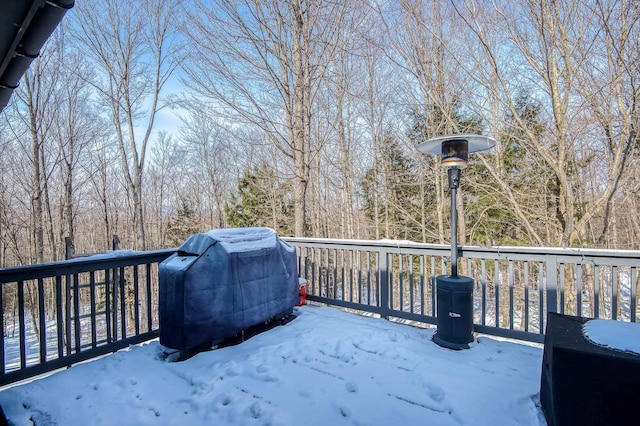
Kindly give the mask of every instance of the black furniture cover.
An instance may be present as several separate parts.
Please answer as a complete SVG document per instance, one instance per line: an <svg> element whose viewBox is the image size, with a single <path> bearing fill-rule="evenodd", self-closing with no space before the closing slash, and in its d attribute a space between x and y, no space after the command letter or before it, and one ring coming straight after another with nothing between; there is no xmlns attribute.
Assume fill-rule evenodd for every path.
<svg viewBox="0 0 640 426"><path fill-rule="evenodd" d="M621 351L593 344L583 335L583 326L590 318L549 313L546 330L541 378L541 406L549 426L576 425L621 425L635 422L640 396L640 355Z"/></svg>
<svg viewBox="0 0 640 426"><path fill-rule="evenodd" d="M187 350L215 342L278 316L288 314L299 300L299 290L295 250L268 228L233 228L213 230L206 233L191 235L176 252L159 265L159 300L160 342L163 346L180 350Z"/></svg>

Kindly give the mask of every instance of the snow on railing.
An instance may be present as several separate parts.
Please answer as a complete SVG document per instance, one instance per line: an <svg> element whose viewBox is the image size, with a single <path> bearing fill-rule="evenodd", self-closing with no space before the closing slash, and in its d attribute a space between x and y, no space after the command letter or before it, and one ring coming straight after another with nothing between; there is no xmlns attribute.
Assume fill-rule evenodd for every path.
<svg viewBox="0 0 640 426"><path fill-rule="evenodd" d="M484 247L460 246L459 251L459 272L474 279L475 331L495 335L539 342L543 341L547 312L557 312L571 315L637 322L640 313L637 298L640 251L514 247ZM451 246L384 240L380 241L292 238L284 239L297 248L300 276L307 280L307 292L309 300L375 313L385 318L391 317L428 324L436 324L436 294L434 286L436 275L446 275Z"/></svg>

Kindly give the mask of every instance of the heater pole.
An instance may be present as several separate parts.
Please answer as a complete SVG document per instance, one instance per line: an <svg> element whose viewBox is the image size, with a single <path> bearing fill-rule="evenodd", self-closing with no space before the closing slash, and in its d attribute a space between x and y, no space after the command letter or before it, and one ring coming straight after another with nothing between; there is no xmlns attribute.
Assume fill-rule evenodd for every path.
<svg viewBox="0 0 640 426"><path fill-rule="evenodd" d="M458 262L457 239L457 188L459 187L460 177L460 169L456 167L448 168L448 177L450 193L451 209L451 277L458 277Z"/></svg>

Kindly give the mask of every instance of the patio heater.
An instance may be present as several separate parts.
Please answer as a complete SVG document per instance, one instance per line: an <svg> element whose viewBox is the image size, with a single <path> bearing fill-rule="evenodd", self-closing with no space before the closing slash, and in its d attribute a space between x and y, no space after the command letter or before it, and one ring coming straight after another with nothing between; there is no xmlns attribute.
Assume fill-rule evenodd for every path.
<svg viewBox="0 0 640 426"><path fill-rule="evenodd" d="M436 155L441 155L441 166L447 170L450 193L451 211L451 274L436 276L437 312L437 330L433 338L434 342L443 347L457 350L469 348L469 343L473 342L473 291L474 283L472 278L458 275L457 215L456 197L460 181L461 170L466 166L469 153L491 149L495 144L495 140L485 136L469 134L452 134L431 139L418 145L417 149L422 153Z"/></svg>

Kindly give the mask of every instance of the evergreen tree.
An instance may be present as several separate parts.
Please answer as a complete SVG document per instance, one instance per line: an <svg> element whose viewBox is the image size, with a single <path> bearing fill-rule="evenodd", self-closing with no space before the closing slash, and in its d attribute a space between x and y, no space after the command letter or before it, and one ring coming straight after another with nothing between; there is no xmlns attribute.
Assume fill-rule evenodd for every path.
<svg viewBox="0 0 640 426"><path fill-rule="evenodd" d="M199 224L194 211L189 205L185 199L181 199L181 205L174 217L173 217L168 221L166 234L168 243L172 246L179 246L191 235L201 232Z"/></svg>
<svg viewBox="0 0 640 426"><path fill-rule="evenodd" d="M546 165L541 163L528 151L526 140L528 134L541 135L544 129L539 117L541 110L540 105L523 93L518 97L515 103L520 122L527 126L528 132L523 129L512 113L507 113L504 119L505 123L500 140L500 149L492 152L493 174L480 162L470 162L467 173L474 178L463 182L465 192L474 195L474 202L469 207L467 213L476 225L470 230L470 240L477 243L495 245L526 245L536 241L515 211L514 201L531 224L538 222L537 217L544 217L547 211L554 211L552 196L557 185L552 178L552 173ZM508 186L509 190L518 199L509 199L504 189L504 185ZM535 233L544 234L544 229L536 229Z"/></svg>
<svg viewBox="0 0 640 426"><path fill-rule="evenodd" d="M279 179L273 169L264 163L250 171L245 171L242 177L238 182L237 194L232 195L230 202L225 205L225 212L228 225L234 227L256 227L263 226L273 228L279 235L293 235L294 230L293 206L291 197L292 181Z"/></svg>

